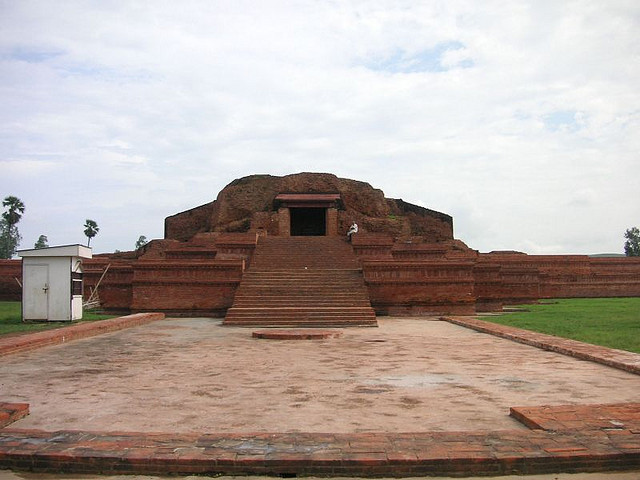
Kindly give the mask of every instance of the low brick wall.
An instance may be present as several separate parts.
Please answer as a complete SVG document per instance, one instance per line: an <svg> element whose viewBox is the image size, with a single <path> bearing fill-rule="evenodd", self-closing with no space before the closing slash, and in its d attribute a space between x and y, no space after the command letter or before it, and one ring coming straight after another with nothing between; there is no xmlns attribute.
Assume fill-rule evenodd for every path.
<svg viewBox="0 0 640 480"><path fill-rule="evenodd" d="M141 325L165 318L164 313L140 313L132 315L105 320L82 323L56 329L21 335L0 337L0 356L12 354L36 349L47 346L60 344L70 341Z"/></svg>
<svg viewBox="0 0 640 480"><path fill-rule="evenodd" d="M0 468L49 472L61 472L82 474L201 475L245 475L393 477L448 476L458 477L473 476L525 475L564 472L602 472L637 469L640 465L640 436L629 428L613 430L586 429L560 431L520 430L450 432L324 434L299 432L254 434L101 432L0 429Z"/></svg>
<svg viewBox="0 0 640 480"><path fill-rule="evenodd" d="M459 318L455 317L441 317L442 320L481 332L493 335L513 341L584 360L598 363L639 375L640 375L640 354L586 343L509 326L493 323L470 317Z"/></svg>
<svg viewBox="0 0 640 480"><path fill-rule="evenodd" d="M148 310L161 311L176 315L223 316L227 309L232 305L235 293L241 280L244 265L242 260L217 260L209 262L185 262L181 263L165 262L138 262L134 267L132 311L143 311Z"/></svg>
<svg viewBox="0 0 640 480"><path fill-rule="evenodd" d="M627 257L595 258L582 255L535 255L513 254L480 254L477 261L476 271L477 279L476 292L479 302L490 304L523 303L535 301L541 298L582 298L605 297L640 297L640 258Z"/></svg>
<svg viewBox="0 0 640 480"><path fill-rule="evenodd" d="M595 258L584 255L531 255L503 252L485 254L476 252L456 241L436 243L395 243L390 236L377 234L358 234L353 240L353 248L361 263L372 305L378 314L403 315L469 315L477 312L500 311L504 305L534 302L542 298L618 297L640 297L640 258ZM245 268L249 267L257 239L256 234L223 234L215 237L209 234L198 234L192 242L157 241L146 251L132 252L128 255L100 255L84 262L84 295L86 300L108 266L108 270L98 289L101 307L108 312L125 313L141 311L161 311L172 315L223 316L231 305ZM21 300L21 289L15 279L21 277L21 262L17 260L0 260L0 300Z"/></svg>
<svg viewBox="0 0 640 480"><path fill-rule="evenodd" d="M475 313L475 306L473 262L444 260L440 261L384 261L364 260L363 271L372 306L378 314L405 315L471 314Z"/></svg>

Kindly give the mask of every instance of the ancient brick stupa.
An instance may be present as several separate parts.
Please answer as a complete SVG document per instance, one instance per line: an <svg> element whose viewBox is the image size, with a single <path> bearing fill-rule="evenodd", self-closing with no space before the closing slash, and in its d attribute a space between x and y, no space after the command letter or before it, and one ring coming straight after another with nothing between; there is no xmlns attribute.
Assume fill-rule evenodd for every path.
<svg viewBox="0 0 640 480"><path fill-rule="evenodd" d="M413 238L417 241L430 242L439 242L453 239L452 218L448 215L407 203L401 200L385 198L383 192L363 182L339 178L332 174L310 173L302 173L280 177L265 175L254 175L235 180L222 190L215 201L169 217L165 220L165 238L186 241L198 233L209 232L258 232L273 236L329 236L344 235L351 223L356 221L362 232L385 234L397 240Z"/></svg>
<svg viewBox="0 0 640 480"><path fill-rule="evenodd" d="M367 249L380 248L399 240L431 244L453 240L452 217L399 200L385 198L384 193L363 182L339 178L332 174L301 173L282 177L255 175L236 180L222 190L215 201L167 218L165 222L165 238L194 244L210 239L215 241L220 258L232 259L234 254L227 244L235 233L235 241L257 241L253 252L245 257L248 267L234 296L233 304L226 313L225 325L318 326L375 325L376 321L362 273L362 265L354 250L363 245L360 240L367 236ZM359 226L358 233L347 243L346 232L354 222Z"/></svg>
<svg viewBox="0 0 640 480"><path fill-rule="evenodd" d="M640 258L593 258L582 255L533 256L515 252L479 253L453 237L453 219L448 215L384 196L383 192L363 182L339 178L332 174L302 173L284 176L254 175L233 181L210 203L165 218L165 239L155 240L136 252L96 256L85 264L86 287L93 290L102 277L98 292L103 309L113 311L162 311L172 315L224 316L226 325L261 326L376 326L376 315L421 315L462 314L501 310L504 303L529 302L542 298L606 296L640 296ZM345 232L354 221L360 228L349 242Z"/></svg>

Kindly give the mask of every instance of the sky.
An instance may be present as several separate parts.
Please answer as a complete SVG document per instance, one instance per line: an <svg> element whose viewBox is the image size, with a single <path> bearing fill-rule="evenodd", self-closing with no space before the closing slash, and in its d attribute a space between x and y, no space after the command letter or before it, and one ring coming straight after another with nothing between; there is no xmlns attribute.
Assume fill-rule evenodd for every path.
<svg viewBox="0 0 640 480"><path fill-rule="evenodd" d="M367 182L392 197L452 215L455 237L478 251L515 250L533 254L623 253L624 230L640 224L640 8L638 0L448 0L436 1L280 0L132 1L100 0L0 0L0 196L17 195L27 207L18 227L22 236L21 249L31 249L41 234L47 235L50 246L85 242L83 223L93 218L101 229L91 243L95 253L131 250L139 236L162 239L165 217L214 200L221 189L234 179L253 174L283 175L307 171L328 173Z"/></svg>

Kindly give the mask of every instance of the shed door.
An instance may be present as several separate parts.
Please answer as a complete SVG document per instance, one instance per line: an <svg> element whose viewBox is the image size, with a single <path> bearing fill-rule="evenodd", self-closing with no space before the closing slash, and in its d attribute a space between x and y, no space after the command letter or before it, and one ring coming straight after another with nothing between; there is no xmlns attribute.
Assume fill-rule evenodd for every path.
<svg viewBox="0 0 640 480"><path fill-rule="evenodd" d="M25 289L23 298L24 318L27 320L48 320L49 286L49 270L48 265L25 265L25 277L24 285Z"/></svg>

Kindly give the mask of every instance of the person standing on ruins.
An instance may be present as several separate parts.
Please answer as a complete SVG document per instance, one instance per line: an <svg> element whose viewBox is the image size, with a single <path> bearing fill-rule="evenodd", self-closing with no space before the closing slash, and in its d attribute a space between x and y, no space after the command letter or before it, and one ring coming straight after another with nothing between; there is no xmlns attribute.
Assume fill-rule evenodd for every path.
<svg viewBox="0 0 640 480"><path fill-rule="evenodd" d="M358 226L354 221L350 227L347 233L348 241L351 242L351 239L352 235L358 232Z"/></svg>

